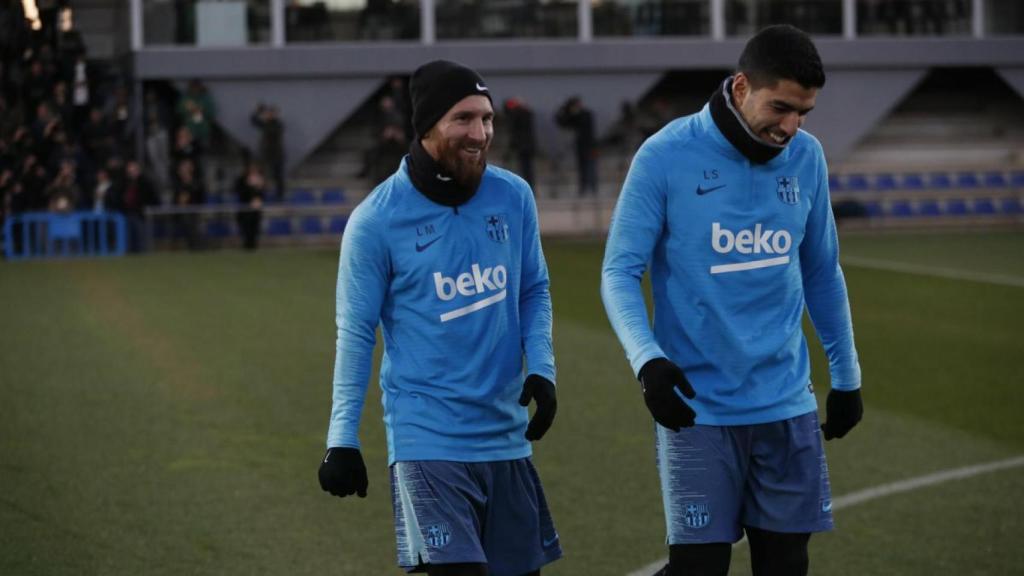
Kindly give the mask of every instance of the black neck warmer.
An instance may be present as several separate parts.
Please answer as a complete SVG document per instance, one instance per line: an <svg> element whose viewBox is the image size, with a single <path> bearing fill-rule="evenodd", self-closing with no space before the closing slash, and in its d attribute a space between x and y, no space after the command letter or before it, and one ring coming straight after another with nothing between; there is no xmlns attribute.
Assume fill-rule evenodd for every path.
<svg viewBox="0 0 1024 576"><path fill-rule="evenodd" d="M457 207L469 201L476 192L476 188L468 189L460 185L423 147L421 143L417 138L411 145L407 163L410 178L413 184L422 194L435 203L451 207Z"/></svg>
<svg viewBox="0 0 1024 576"><path fill-rule="evenodd" d="M709 102L711 115L716 125L730 143L747 158L753 163L762 164L772 160L784 150L785 146L767 142L753 134L731 101L732 77L728 77L723 83L712 95Z"/></svg>

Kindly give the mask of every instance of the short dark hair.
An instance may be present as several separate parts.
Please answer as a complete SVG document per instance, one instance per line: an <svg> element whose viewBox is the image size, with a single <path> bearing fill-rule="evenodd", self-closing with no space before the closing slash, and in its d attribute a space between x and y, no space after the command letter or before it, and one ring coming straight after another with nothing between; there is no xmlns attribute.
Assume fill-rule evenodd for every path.
<svg viewBox="0 0 1024 576"><path fill-rule="evenodd" d="M825 83L825 75L819 54L809 35L794 26L783 24L765 27L748 41L739 59L738 68L750 81L752 86L756 88L774 84L783 79L795 81L805 88L822 88Z"/></svg>

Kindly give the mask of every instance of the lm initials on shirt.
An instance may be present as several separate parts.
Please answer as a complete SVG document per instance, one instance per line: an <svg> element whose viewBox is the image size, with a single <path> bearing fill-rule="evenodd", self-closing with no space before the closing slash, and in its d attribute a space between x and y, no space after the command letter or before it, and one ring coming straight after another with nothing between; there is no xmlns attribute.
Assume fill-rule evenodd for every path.
<svg viewBox="0 0 1024 576"><path fill-rule="evenodd" d="M507 295L506 285L508 280L507 269L502 265L491 267L481 268L477 262L471 265L471 272L464 272L453 278L445 276L440 272L434 272L433 277L436 294L440 300L447 302L453 300L458 295L469 297L488 293L497 292L471 304L444 313L440 315L441 322L446 322L485 308L505 299Z"/></svg>
<svg viewBox="0 0 1024 576"><path fill-rule="evenodd" d="M790 260L788 254L792 245L792 237L787 230L772 230L758 223L751 229L741 229L735 232L723 227L719 222L712 222L711 246L719 254L728 254L734 251L740 254L749 255L771 254L779 256L722 265L710 266L710 274L716 274L743 271L788 264Z"/></svg>

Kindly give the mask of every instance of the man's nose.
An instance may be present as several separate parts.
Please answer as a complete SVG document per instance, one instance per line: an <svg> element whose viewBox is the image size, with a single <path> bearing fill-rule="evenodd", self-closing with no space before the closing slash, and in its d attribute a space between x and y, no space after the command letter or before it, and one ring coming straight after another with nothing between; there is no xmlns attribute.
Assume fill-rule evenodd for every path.
<svg viewBox="0 0 1024 576"><path fill-rule="evenodd" d="M804 117L795 112L791 112L785 116L780 124L780 128L790 137L794 136L803 123Z"/></svg>
<svg viewBox="0 0 1024 576"><path fill-rule="evenodd" d="M469 129L468 136L474 140L480 142L484 141L486 138L486 128L482 119L478 119L471 122Z"/></svg>

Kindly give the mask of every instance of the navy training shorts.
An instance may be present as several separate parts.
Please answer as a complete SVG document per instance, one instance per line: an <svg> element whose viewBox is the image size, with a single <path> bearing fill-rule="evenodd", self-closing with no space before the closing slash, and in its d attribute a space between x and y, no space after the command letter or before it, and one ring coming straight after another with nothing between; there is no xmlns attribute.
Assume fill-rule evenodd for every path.
<svg viewBox="0 0 1024 576"><path fill-rule="evenodd" d="M399 461L390 467L399 565L409 572L424 572L427 564L470 563L487 563L490 576L519 576L536 570L562 556L559 541L537 472L529 458L516 460L472 463L444 461Z"/></svg>
<svg viewBox="0 0 1024 576"><path fill-rule="evenodd" d="M811 533L831 530L833 526L830 484L817 413L811 412L791 419L761 424L730 426L696 425L676 433L657 424L656 438L657 460L663 495L668 544L735 542L741 538L743 525L783 533Z"/></svg>

